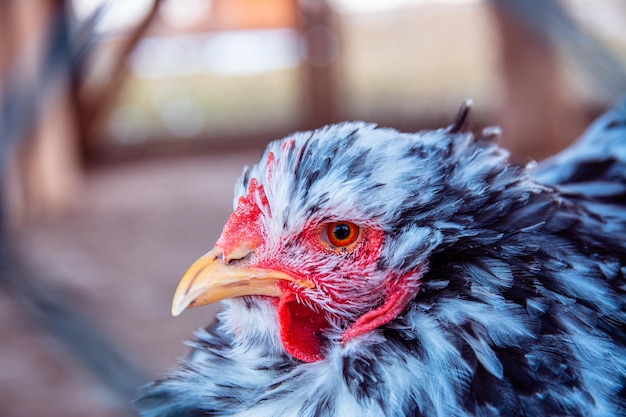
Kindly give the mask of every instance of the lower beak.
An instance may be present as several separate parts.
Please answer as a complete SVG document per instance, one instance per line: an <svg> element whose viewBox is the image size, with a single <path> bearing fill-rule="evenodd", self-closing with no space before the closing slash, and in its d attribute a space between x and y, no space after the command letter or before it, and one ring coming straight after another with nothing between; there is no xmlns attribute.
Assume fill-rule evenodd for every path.
<svg viewBox="0 0 626 417"><path fill-rule="evenodd" d="M172 314L177 317L184 309L205 305L228 298L248 295L281 296L283 292L278 285L280 281L296 282L306 287L311 287L310 282L297 280L291 276L279 271L262 268L237 266L223 262L222 250L215 248L194 262L182 278L175 292L172 307Z"/></svg>

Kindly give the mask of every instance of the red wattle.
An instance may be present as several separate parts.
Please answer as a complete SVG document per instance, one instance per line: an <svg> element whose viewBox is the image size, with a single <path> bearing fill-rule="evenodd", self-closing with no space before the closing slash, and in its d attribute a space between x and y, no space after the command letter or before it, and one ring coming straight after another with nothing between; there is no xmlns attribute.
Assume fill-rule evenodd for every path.
<svg viewBox="0 0 626 417"><path fill-rule="evenodd" d="M318 361L324 358L323 352L324 342L322 335L324 331L330 327L328 322L322 313L317 312L302 304L297 302L296 298L293 294L288 293L278 301L278 312L280 327L280 332L283 345L289 354L300 360L307 362L313 362Z"/></svg>

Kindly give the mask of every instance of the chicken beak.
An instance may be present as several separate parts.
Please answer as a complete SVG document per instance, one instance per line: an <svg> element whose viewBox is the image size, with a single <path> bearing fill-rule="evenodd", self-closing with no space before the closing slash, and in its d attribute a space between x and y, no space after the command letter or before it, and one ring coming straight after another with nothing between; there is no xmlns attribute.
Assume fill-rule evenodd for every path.
<svg viewBox="0 0 626 417"><path fill-rule="evenodd" d="M287 274L275 270L245 266L240 266L224 262L221 249L215 248L194 262L182 278L175 292L172 307L172 314L177 317L184 309L205 305L228 298L248 295L281 296L282 292L278 284L282 281L296 282L300 285L311 288L312 284L307 281L300 281Z"/></svg>

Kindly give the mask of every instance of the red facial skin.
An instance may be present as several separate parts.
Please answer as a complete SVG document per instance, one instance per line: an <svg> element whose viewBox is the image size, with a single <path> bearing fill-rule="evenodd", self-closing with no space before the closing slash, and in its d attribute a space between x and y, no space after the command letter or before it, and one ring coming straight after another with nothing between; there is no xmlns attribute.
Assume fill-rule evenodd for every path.
<svg viewBox="0 0 626 417"><path fill-rule="evenodd" d="M257 179L251 179L248 194L244 197L240 197L236 211L230 217L225 225L221 236L215 245L222 249L225 257L241 246L246 245L250 248L258 248L262 246L264 242L263 224L262 223L263 212L257 202L257 194L262 206L269 212L269 204L262 185L259 187Z"/></svg>
<svg viewBox="0 0 626 417"><path fill-rule="evenodd" d="M283 295L276 300L279 320L281 340L286 351L296 358L306 362L312 362L324 359L326 339L324 335L333 322L343 328L342 339L343 344L388 322L396 317L416 293L418 287L409 283L410 276L401 276L389 270L381 281L377 267L385 238L383 231L374 227L361 228L359 240L345 249L332 246L323 237L326 224L309 224L301 234L291 239L291 245L278 248L268 248L262 216L270 215L269 204L262 185L252 178L247 196L240 198L236 211L230 216L216 245L221 248L226 260L232 251L243 246L253 248L255 253L250 266L281 271L299 280L313 282L316 288L308 289L286 281L279 283Z"/></svg>

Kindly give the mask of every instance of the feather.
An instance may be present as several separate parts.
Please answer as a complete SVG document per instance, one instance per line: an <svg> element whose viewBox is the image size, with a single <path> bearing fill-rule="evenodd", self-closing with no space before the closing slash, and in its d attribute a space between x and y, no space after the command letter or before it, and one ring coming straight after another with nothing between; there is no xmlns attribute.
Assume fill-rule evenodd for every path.
<svg viewBox="0 0 626 417"><path fill-rule="evenodd" d="M317 356L299 359L285 337L282 303L260 295L227 299L214 327L197 333L190 356L164 378L144 387L135 405L143 416L558 416L626 416L626 100L598 120L571 148L540 164L514 165L496 142L500 130L490 129L478 137L462 131L468 119L469 103L465 104L449 128L408 134L359 122L338 124L271 143L258 164L246 170L236 187L235 212L247 204L257 208L263 244L237 263L276 268L310 280L307 288L280 287L296 292L289 301L300 307L290 312L297 325L299 313L322 320L315 340L323 351ZM329 222L346 221L360 229L355 245L341 250L319 240ZM352 338L347 330L364 321L369 328ZM236 224L226 229L236 234Z"/></svg>

